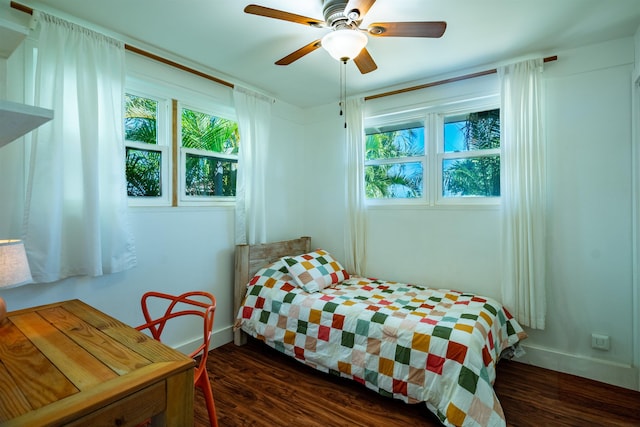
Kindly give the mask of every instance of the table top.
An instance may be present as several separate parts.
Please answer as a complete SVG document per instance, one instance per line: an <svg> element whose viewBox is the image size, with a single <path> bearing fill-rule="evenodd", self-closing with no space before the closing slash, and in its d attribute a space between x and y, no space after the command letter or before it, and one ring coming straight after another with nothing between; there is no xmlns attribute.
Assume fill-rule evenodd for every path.
<svg viewBox="0 0 640 427"><path fill-rule="evenodd" d="M195 363L192 359L96 309L77 299L11 312L0 323L0 382L2 389L0 396L0 425L54 425L45 423L53 419L63 423L86 415L180 372L191 371L189 380L193 381L192 367Z"/></svg>

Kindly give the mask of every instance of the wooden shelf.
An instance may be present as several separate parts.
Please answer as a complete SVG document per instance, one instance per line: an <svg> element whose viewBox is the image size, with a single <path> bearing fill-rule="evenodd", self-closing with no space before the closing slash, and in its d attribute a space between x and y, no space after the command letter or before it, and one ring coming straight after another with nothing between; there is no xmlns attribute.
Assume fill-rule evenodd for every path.
<svg viewBox="0 0 640 427"><path fill-rule="evenodd" d="M0 100L0 148L47 122L53 118L53 111L48 109L22 104L12 102L4 100Z"/></svg>

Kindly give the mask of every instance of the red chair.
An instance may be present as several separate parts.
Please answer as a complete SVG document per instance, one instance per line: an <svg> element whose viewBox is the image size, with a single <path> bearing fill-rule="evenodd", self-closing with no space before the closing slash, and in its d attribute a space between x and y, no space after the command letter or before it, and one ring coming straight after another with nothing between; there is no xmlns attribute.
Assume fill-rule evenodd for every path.
<svg viewBox="0 0 640 427"><path fill-rule="evenodd" d="M148 330L153 338L159 341L164 330L170 320L181 317L196 316L202 318L203 330L203 342L189 356L193 358L200 356L194 374L194 385L203 391L211 426L218 427L213 395L206 367L207 357L214 320L214 316L216 305L215 297L209 293L201 291L191 291L178 296L153 291L145 293L142 297L141 304L143 313L146 323L137 327L138 331ZM154 318L149 312L159 310L164 310L163 315Z"/></svg>

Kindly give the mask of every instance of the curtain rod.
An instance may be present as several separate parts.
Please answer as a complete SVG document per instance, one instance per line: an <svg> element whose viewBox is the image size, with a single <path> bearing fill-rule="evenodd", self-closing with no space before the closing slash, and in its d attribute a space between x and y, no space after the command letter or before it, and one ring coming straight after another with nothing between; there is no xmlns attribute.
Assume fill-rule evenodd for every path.
<svg viewBox="0 0 640 427"><path fill-rule="evenodd" d="M494 68L489 70L477 72L433 82L410 87L396 90L368 96L363 99L367 101L375 99L399 94L445 84L469 79L483 76L497 73L497 69ZM543 59L544 63L558 60L558 56L551 56Z"/></svg>
<svg viewBox="0 0 640 427"><path fill-rule="evenodd" d="M126 43L124 45L125 50L135 53L148 58L187 72L234 89L234 84L189 67L160 56L130 45ZM29 7L11 0L10 7L31 15L33 14L33 9Z"/></svg>

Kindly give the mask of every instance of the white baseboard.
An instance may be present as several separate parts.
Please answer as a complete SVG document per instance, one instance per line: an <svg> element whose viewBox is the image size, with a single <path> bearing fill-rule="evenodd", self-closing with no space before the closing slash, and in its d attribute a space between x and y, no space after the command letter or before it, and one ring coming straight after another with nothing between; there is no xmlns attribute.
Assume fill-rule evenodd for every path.
<svg viewBox="0 0 640 427"><path fill-rule="evenodd" d="M556 371L574 375L633 390L640 391L639 376L638 368L629 365L610 362L605 360L573 355L560 352L547 348L535 346L528 346L523 344L522 347L527 354L517 359L512 360Z"/></svg>
<svg viewBox="0 0 640 427"><path fill-rule="evenodd" d="M233 341L233 326L228 326L228 327L218 330L213 331L210 342L210 349L213 349ZM174 347L177 350L185 354L189 354L192 351L196 349L201 340L199 337L194 339L183 343Z"/></svg>

